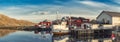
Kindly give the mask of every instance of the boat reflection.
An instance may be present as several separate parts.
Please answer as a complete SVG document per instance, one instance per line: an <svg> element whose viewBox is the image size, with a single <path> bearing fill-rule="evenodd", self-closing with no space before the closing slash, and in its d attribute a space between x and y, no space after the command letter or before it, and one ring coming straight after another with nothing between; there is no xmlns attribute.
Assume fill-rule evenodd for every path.
<svg viewBox="0 0 120 42"><path fill-rule="evenodd" d="M53 33L50 31L42 31L36 30L35 29L34 34L39 34L42 39L46 39L51 37L52 39Z"/></svg>
<svg viewBox="0 0 120 42"><path fill-rule="evenodd" d="M64 35L62 36L53 36L53 41L56 42L68 42L69 38L69 35Z"/></svg>
<svg viewBox="0 0 120 42"><path fill-rule="evenodd" d="M34 31L35 34L40 34L40 37L43 39L50 39L49 35L50 37L51 35L51 38L52 42L113 42L111 38L98 38L100 37L96 38L95 38L91 36L84 37L80 36L74 37L70 35L65 35L59 36L61 35L56 36L58 35L52 35L54 34L50 31Z"/></svg>
<svg viewBox="0 0 120 42"><path fill-rule="evenodd" d="M23 31L9 30L0 30L0 38L1 36L0 41L7 41L8 40L12 42L39 42L37 41L44 42L115 42L111 40L113 39L109 38L99 38L101 37L95 38L91 36L74 36L76 37L69 35L61 35L63 36L59 35L53 35L52 31L39 31L35 30L34 32L32 31ZM3 36L4 36L4 37L3 38Z"/></svg>
<svg viewBox="0 0 120 42"><path fill-rule="evenodd" d="M37 34L43 34L41 35L48 34L53 35L52 31L43 31L35 30L34 33Z"/></svg>
<svg viewBox="0 0 120 42"><path fill-rule="evenodd" d="M51 39L52 37L51 41L52 39L52 42L67 42L68 38L69 39L68 35L64 35L60 36L61 35L56 36L58 35L53 35L52 31L43 31L35 30L34 32L35 34L39 34L41 38L45 39L49 37L48 36L52 36ZM48 42L49 42L49 41L48 40ZM49 38L49 39L50 39L50 38Z"/></svg>

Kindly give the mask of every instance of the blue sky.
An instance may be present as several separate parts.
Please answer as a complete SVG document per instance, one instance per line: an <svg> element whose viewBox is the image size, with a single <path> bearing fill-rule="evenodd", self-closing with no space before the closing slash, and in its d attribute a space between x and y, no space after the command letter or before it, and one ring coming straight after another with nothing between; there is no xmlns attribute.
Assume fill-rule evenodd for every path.
<svg viewBox="0 0 120 42"><path fill-rule="evenodd" d="M57 13L59 17L71 15L70 14L73 16L79 16L89 18L93 18L97 17L100 13L100 12L104 10L105 11L111 11L120 12L120 0L0 0L0 13L3 14L4 14L10 17L18 19L28 20L34 22L38 22L44 19L48 19L52 20L56 18L56 13Z"/></svg>

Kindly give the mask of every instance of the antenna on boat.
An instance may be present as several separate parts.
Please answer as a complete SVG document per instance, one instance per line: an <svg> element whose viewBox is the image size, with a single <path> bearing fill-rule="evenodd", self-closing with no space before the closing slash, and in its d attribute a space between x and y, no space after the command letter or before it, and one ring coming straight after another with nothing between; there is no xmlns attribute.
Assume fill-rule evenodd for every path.
<svg viewBox="0 0 120 42"><path fill-rule="evenodd" d="M58 11L56 11L56 19L58 19Z"/></svg>
<svg viewBox="0 0 120 42"><path fill-rule="evenodd" d="M61 16L58 14L60 9L62 8L58 8L58 10L56 12L56 19L58 20Z"/></svg>
<svg viewBox="0 0 120 42"><path fill-rule="evenodd" d="M58 11L56 11L56 18L57 24L59 23L58 20L59 22L58 17Z"/></svg>

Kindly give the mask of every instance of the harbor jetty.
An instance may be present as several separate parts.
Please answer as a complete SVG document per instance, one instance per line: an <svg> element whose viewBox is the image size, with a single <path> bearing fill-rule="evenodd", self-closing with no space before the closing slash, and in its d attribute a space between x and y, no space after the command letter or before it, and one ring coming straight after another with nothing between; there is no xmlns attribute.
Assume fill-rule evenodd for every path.
<svg viewBox="0 0 120 42"><path fill-rule="evenodd" d="M81 29L73 29L75 30L70 30L70 34L72 38L73 37L81 39L88 39L88 38L91 39L95 39L106 38L110 38L112 33L113 29L83 29L85 30ZM82 37L83 37L84 38L82 38ZM85 37L86 37L87 38L85 38Z"/></svg>

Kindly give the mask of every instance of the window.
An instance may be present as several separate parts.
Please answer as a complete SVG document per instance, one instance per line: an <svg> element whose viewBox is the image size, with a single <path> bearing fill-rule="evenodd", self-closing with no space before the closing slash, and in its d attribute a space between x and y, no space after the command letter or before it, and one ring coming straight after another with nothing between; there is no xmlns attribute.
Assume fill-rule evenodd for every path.
<svg viewBox="0 0 120 42"><path fill-rule="evenodd" d="M110 21L108 19L107 24L110 24Z"/></svg>
<svg viewBox="0 0 120 42"><path fill-rule="evenodd" d="M105 22L105 19L102 19L102 24L106 23Z"/></svg>

